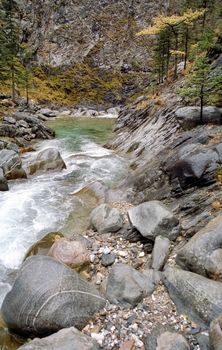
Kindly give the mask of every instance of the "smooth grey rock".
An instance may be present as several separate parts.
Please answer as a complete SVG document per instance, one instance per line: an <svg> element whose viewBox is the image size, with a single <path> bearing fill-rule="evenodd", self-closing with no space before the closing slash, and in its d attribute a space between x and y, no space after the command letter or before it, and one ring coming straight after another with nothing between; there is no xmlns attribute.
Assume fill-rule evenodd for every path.
<svg viewBox="0 0 222 350"><path fill-rule="evenodd" d="M153 329L149 335L147 335L144 341L145 350L189 350L190 348L188 343L184 337L180 334L176 333L171 327L167 326L158 325Z"/></svg>
<svg viewBox="0 0 222 350"><path fill-rule="evenodd" d="M58 150L54 148L48 148L41 151L36 154L35 153L29 156L28 157L26 161L24 161L24 166L26 170L27 174L32 175L38 172L43 172L57 170L61 170L65 168L66 168L66 166Z"/></svg>
<svg viewBox="0 0 222 350"><path fill-rule="evenodd" d="M105 299L99 293L94 286L85 281L78 273L50 257L46 256L34 256L27 259L23 264L18 274L11 291L6 295L1 310L2 316L8 327L11 332L27 337L41 337L46 336L68 327L74 326L81 330L87 323L105 304Z"/></svg>
<svg viewBox="0 0 222 350"><path fill-rule="evenodd" d="M108 254L103 254L101 260L101 264L106 267L111 265L115 262L116 256L115 254L110 253Z"/></svg>
<svg viewBox="0 0 222 350"><path fill-rule="evenodd" d="M159 201L150 201L141 204L128 210L128 217L132 227L136 228L141 234L143 236L151 240L155 240L155 238L159 235L167 237L171 240L176 239L179 234L179 228L178 226L179 222L172 212L171 212Z"/></svg>
<svg viewBox="0 0 222 350"><path fill-rule="evenodd" d="M159 282L159 277L157 273L153 270L148 270L143 273L136 270L130 266L120 263L113 266L109 274L107 284L106 292L106 296L109 301L114 304L119 304L125 307L134 307L146 296L152 294L156 286Z"/></svg>
<svg viewBox="0 0 222 350"><path fill-rule="evenodd" d="M119 210L115 208L111 208L108 204L101 204L93 210L90 216L90 225L100 233L103 234L103 233L116 232L123 227L123 217Z"/></svg>
<svg viewBox="0 0 222 350"><path fill-rule="evenodd" d="M210 339L210 343L212 350L222 350L222 314L215 319L211 322L210 327L210 331L209 335Z"/></svg>
<svg viewBox="0 0 222 350"><path fill-rule="evenodd" d="M8 189L8 184L6 179L4 175L4 173L1 167L0 170L0 191L8 191L9 187Z"/></svg>
<svg viewBox="0 0 222 350"><path fill-rule="evenodd" d="M163 267L168 257L169 253L170 246L170 242L168 238L166 237L161 236L157 236L155 240L155 242L152 254L152 268L156 270L161 270Z"/></svg>
<svg viewBox="0 0 222 350"><path fill-rule="evenodd" d="M178 268L167 268L163 274L162 279L167 288L172 299L175 303L178 309L179 313L186 313L196 322L204 326L209 325L212 320L222 313L222 283L214 281L194 273L177 269Z"/></svg>
<svg viewBox="0 0 222 350"><path fill-rule="evenodd" d="M175 113L176 117L181 125L184 129L189 129L196 126L200 124L200 107L192 106L190 107L183 107L178 109ZM208 106L203 108L203 123L206 124L217 124L221 125L222 121L222 115L220 109L214 106Z"/></svg>
<svg viewBox="0 0 222 350"><path fill-rule="evenodd" d="M6 178L9 179L26 178L26 174L23 168L22 167L22 163L20 157L17 152L8 149L4 149L0 151L0 166L2 169Z"/></svg>
<svg viewBox="0 0 222 350"><path fill-rule="evenodd" d="M218 280L222 280L222 217L221 215L211 221L210 221L208 225L193 236L183 248L179 250L176 259L177 263L184 268L202 275L204 276L211 277Z"/></svg>
<svg viewBox="0 0 222 350"><path fill-rule="evenodd" d="M196 338L197 339L200 349L201 350L212 350L210 346L210 343L209 336L208 332L202 332L198 334L197 333Z"/></svg>
<svg viewBox="0 0 222 350"><path fill-rule="evenodd" d="M56 333L47 337L41 339L37 338L30 342L18 348L18 350L99 350L100 348L97 342L90 337L82 333L74 327L70 327L72 328L63 329Z"/></svg>

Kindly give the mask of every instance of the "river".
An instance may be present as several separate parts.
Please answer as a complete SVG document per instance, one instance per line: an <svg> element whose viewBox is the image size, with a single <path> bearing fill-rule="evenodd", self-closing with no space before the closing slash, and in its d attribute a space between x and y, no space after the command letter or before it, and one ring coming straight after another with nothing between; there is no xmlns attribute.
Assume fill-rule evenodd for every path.
<svg viewBox="0 0 222 350"><path fill-rule="evenodd" d="M19 268L29 247L47 233L54 231L60 231L67 235L76 232L82 232L87 228L90 204L71 194L77 192L86 185L96 180L101 180L106 184L112 187L122 180L126 176L128 169L127 161L102 146L112 135L113 119L87 119L83 118L79 119L62 117L52 120L47 124L56 131L56 139L44 141L36 145L37 151L50 147L56 147L60 152L66 164L67 169L59 172L53 172L37 175L24 180L11 181L9 192L0 192L0 220L1 224L0 235L0 304L10 288L9 281L14 279L13 270ZM32 152L24 157L32 157Z"/></svg>

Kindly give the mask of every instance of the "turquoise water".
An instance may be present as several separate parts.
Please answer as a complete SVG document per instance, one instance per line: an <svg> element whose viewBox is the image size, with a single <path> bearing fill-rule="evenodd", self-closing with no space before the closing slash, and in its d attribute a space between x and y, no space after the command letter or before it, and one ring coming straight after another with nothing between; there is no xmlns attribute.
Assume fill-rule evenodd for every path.
<svg viewBox="0 0 222 350"><path fill-rule="evenodd" d="M46 124L53 129L56 133L56 139L62 139L64 147L72 151L81 151L81 146L89 141L90 142L94 142L102 145L106 143L112 136L112 130L116 119L97 118L73 118L68 117L62 118L53 119Z"/></svg>

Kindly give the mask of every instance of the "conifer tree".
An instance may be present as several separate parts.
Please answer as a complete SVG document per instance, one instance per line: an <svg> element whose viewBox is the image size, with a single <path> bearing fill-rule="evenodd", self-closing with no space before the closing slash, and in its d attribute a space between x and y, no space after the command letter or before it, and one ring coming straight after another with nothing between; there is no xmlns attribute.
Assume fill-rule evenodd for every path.
<svg viewBox="0 0 222 350"><path fill-rule="evenodd" d="M178 91L180 96L185 97L189 101L194 101L199 100L200 108L200 123L203 124L203 108L205 103L209 100L209 96L215 92L215 77L212 76L210 66L206 57L198 57L194 63L192 70L186 79L184 84Z"/></svg>

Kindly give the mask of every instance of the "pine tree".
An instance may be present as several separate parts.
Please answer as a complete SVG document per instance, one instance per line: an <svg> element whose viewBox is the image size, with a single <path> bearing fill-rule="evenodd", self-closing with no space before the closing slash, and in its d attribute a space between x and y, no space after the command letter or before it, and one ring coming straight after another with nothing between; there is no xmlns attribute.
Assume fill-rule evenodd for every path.
<svg viewBox="0 0 222 350"><path fill-rule="evenodd" d="M174 46L171 52L174 56L174 77L176 80L177 74L177 70L178 58L184 51L185 59L185 66L188 58L188 51L189 31L189 27L198 19L204 15L205 10L194 10L189 9L181 15L163 16L161 15L155 18L153 22L153 26L147 28L138 33L137 32L137 36L141 36L146 35L150 36L154 35L158 37L167 30L169 31L167 32L172 34L174 39ZM186 30L185 31L185 50L183 51L180 50L180 45L179 38L180 34L181 26L185 26Z"/></svg>
<svg viewBox="0 0 222 350"><path fill-rule="evenodd" d="M210 65L206 57L200 57L196 59L196 60L190 73L187 77L183 86L178 91L180 96L185 97L189 101L194 101L199 100L200 108L200 123L203 124L203 110L204 104L208 101L209 95L214 93L215 90L213 88L215 78L211 74Z"/></svg>

